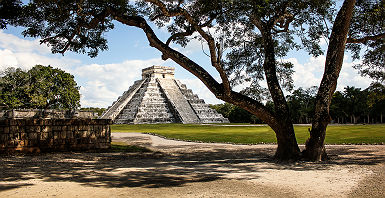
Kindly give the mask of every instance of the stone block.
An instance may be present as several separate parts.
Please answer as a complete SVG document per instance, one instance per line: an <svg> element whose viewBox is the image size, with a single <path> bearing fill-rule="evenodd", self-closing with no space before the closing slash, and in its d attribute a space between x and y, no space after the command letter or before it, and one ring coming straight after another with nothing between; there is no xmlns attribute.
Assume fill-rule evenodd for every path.
<svg viewBox="0 0 385 198"><path fill-rule="evenodd" d="M40 133L39 136L40 134L40 138L38 139L43 140L45 140L49 138L49 133L43 132L45 133Z"/></svg>
<svg viewBox="0 0 385 198"><path fill-rule="evenodd" d="M38 138L38 133L34 132L30 132L32 133L28 133L28 140L37 140Z"/></svg>
<svg viewBox="0 0 385 198"><path fill-rule="evenodd" d="M68 132L64 131L59 131L61 132L58 132L60 137L58 138L61 139L66 139L66 133Z"/></svg>
<svg viewBox="0 0 385 198"><path fill-rule="evenodd" d="M40 127L42 128L39 130L43 133L48 133L52 131L52 126L44 125Z"/></svg>
<svg viewBox="0 0 385 198"><path fill-rule="evenodd" d="M12 126L17 126L18 124L17 120L15 119L9 119L9 125Z"/></svg>
<svg viewBox="0 0 385 198"><path fill-rule="evenodd" d="M66 138L67 138L71 139L75 137L74 136L73 134L75 134L71 131L66 131Z"/></svg>
<svg viewBox="0 0 385 198"><path fill-rule="evenodd" d="M78 126L76 125L71 125L71 131L75 131L74 132L79 130Z"/></svg>
<svg viewBox="0 0 385 198"><path fill-rule="evenodd" d="M0 134L0 143L4 143L8 141L10 138L9 136L11 135L7 134Z"/></svg>
<svg viewBox="0 0 385 198"><path fill-rule="evenodd" d="M55 125L53 126L52 127L52 131L56 132L61 131L61 126Z"/></svg>
<svg viewBox="0 0 385 198"><path fill-rule="evenodd" d="M88 132L88 131L81 130L81 132L79 129L78 133L80 138L87 138Z"/></svg>
<svg viewBox="0 0 385 198"><path fill-rule="evenodd" d="M0 126L9 126L9 120L7 119L4 120L0 119Z"/></svg>
<svg viewBox="0 0 385 198"><path fill-rule="evenodd" d="M66 126L62 126L61 129L63 131L67 131L69 127L70 128L71 127Z"/></svg>
<svg viewBox="0 0 385 198"><path fill-rule="evenodd" d="M53 139L57 140L58 139L60 138L60 131L53 131Z"/></svg>
<svg viewBox="0 0 385 198"><path fill-rule="evenodd" d="M52 148L54 145L54 139L50 138L48 138L44 140L41 139L39 142L39 147L42 148Z"/></svg>
<svg viewBox="0 0 385 198"><path fill-rule="evenodd" d="M41 132L41 127L39 126L28 126L26 127L27 131L27 132L32 133L37 133Z"/></svg>
<svg viewBox="0 0 385 198"><path fill-rule="evenodd" d="M25 140L28 139L28 133L26 133L20 132L22 133L17 133L18 137L17 139L21 140Z"/></svg>
<svg viewBox="0 0 385 198"><path fill-rule="evenodd" d="M2 133L10 133L10 131L11 131L9 126L5 126L7 127L4 127L4 132Z"/></svg>
<svg viewBox="0 0 385 198"><path fill-rule="evenodd" d="M54 139L54 143L53 141L54 146L65 144L65 139Z"/></svg>
<svg viewBox="0 0 385 198"><path fill-rule="evenodd" d="M11 125L10 128L10 132L12 132L13 133L18 132L19 126L15 125Z"/></svg>
<svg viewBox="0 0 385 198"><path fill-rule="evenodd" d="M35 147L39 145L39 140L37 139L32 139L28 140L25 140L26 143L25 144L26 146L30 147L32 147L30 146Z"/></svg>
<svg viewBox="0 0 385 198"><path fill-rule="evenodd" d="M78 126L80 131L86 131L90 130L90 129L89 125L81 125L79 126Z"/></svg>
<svg viewBox="0 0 385 198"><path fill-rule="evenodd" d="M29 143L25 141L27 140L13 140L13 146L16 147L22 147L26 146L28 145L25 145Z"/></svg>

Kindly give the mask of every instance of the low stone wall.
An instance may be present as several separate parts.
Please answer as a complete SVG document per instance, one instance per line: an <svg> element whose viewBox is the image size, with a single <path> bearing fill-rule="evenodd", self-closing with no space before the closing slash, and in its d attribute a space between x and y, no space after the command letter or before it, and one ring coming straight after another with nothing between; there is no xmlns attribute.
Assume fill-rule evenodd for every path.
<svg viewBox="0 0 385 198"><path fill-rule="evenodd" d="M24 119L8 119L0 120L0 152L12 152L16 151L27 152L56 151L83 151L101 149L108 149L111 145L111 133L110 128L111 120L107 119L53 119L31 118Z"/></svg>
<svg viewBox="0 0 385 198"><path fill-rule="evenodd" d="M98 117L97 113L89 111L69 110L44 109L13 109L11 110L1 110L0 113L0 119L14 119L35 118L53 118L57 119L72 118L96 118Z"/></svg>

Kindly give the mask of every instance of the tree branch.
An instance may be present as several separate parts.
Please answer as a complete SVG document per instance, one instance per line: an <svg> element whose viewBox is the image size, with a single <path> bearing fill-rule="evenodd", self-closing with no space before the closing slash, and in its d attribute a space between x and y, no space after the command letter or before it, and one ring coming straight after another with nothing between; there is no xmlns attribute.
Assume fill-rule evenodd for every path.
<svg viewBox="0 0 385 198"><path fill-rule="evenodd" d="M225 92L222 84L218 83L208 72L196 63L190 59L179 52L171 48L167 45L158 39L151 27L147 24L146 20L141 17L137 16L126 16L114 15L114 19L126 25L131 26L137 27L143 30L146 35L151 47L152 46L162 52L164 56L168 57L173 60L178 64L201 80L212 93L218 98L241 107L251 112L260 118L264 121L271 126L273 126L278 123L277 119L276 119L274 114L269 110L261 103L249 97L234 91L230 91L230 93L225 94Z"/></svg>
<svg viewBox="0 0 385 198"><path fill-rule="evenodd" d="M349 37L346 42L349 43L366 43L368 41L372 41L377 40L383 38L385 38L385 33L381 33L383 34L380 34L372 36L368 36L360 38L353 38Z"/></svg>
<svg viewBox="0 0 385 198"><path fill-rule="evenodd" d="M146 2L150 2L159 7L166 16L176 16L183 15L187 20L195 29L206 41L208 44L210 52L211 63L216 69L220 75L224 88L226 94L230 94L231 90L231 88L230 83L225 71L224 70L220 60L219 61L220 54L217 54L217 48L221 47L216 45L214 40L215 39L201 28L206 26L199 25L191 15L185 9L178 7L178 11L176 12L171 12L167 9L165 4L162 2L158 0L146 0ZM210 19L205 23L206 25L211 23L213 19Z"/></svg>
<svg viewBox="0 0 385 198"><path fill-rule="evenodd" d="M274 24L276 25L277 24L279 25L277 26L283 29L277 29L273 28L274 32L277 33L288 32L289 27L290 23L294 20L294 16L290 14L284 14L284 16L281 16L279 19L278 18Z"/></svg>
<svg viewBox="0 0 385 198"><path fill-rule="evenodd" d="M165 4L162 2L158 0L144 0L147 2L151 3L155 5L159 8L161 9L161 10L164 15L164 16L171 17L178 16L182 15L182 12L180 7L177 7L178 9L174 11L171 11L167 9ZM160 16L158 15L159 16L154 16L157 18Z"/></svg>
<svg viewBox="0 0 385 198"><path fill-rule="evenodd" d="M169 45L171 41L175 40L176 38L181 37L191 36L195 31L193 28L189 28L184 32L179 32L172 35L167 39L166 44L167 45Z"/></svg>

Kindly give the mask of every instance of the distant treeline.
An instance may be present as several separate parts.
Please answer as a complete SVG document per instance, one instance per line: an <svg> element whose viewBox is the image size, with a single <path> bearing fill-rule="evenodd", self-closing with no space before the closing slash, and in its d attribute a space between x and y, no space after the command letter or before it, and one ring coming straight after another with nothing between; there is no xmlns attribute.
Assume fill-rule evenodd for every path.
<svg viewBox="0 0 385 198"><path fill-rule="evenodd" d="M344 91L336 91L333 96L330 108L330 112L332 123L384 123L385 107L385 86L379 83L373 83L367 88L363 90L362 89L348 86L344 88ZM314 110L314 104L315 98L318 88L316 87L312 87L307 89L299 88L293 91L292 94L287 96L287 100L289 107L293 123L302 124L306 124L311 123ZM238 123L262 123L258 118L245 110L228 103L212 105L210 106L215 109L225 117L227 117L231 122ZM267 102L266 106L271 109L275 109L272 102Z"/></svg>

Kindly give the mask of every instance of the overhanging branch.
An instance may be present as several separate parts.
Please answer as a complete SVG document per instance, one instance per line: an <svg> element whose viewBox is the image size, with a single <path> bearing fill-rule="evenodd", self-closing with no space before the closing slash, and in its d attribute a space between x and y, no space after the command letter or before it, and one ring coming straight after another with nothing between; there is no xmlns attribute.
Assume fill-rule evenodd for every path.
<svg viewBox="0 0 385 198"><path fill-rule="evenodd" d="M217 49L219 49L219 46L216 46L214 38L202 29L202 27L206 27L207 25L211 23L214 18L215 17L212 17L205 23L201 25L196 22L194 18L184 9L180 7L177 8L176 11L171 11L167 9L166 5L162 2L158 0L146 0L146 2L152 3L160 8L165 16L170 16L168 17L183 15L187 20L194 28L206 41L208 45L210 53L211 63L218 72L220 76L223 83L223 87L225 91L225 94L230 94L231 90L231 88L230 83L225 71L224 70L220 60L219 61L220 54L217 54Z"/></svg>
<svg viewBox="0 0 385 198"><path fill-rule="evenodd" d="M143 30L151 46L157 49L162 52L164 56L168 57L173 60L178 64L201 80L212 93L218 98L236 105L241 107L251 112L260 118L268 124L272 126L278 123L277 119L276 119L274 114L269 110L261 103L249 97L234 91L229 91L231 92L226 94L222 84L218 83L208 72L196 63L184 55L177 51L171 48L167 45L158 39L151 27L147 24L146 20L141 17L135 16L116 16L115 14L114 18L118 21L129 26L134 26L139 28Z"/></svg>
<svg viewBox="0 0 385 198"><path fill-rule="evenodd" d="M385 33L381 33L383 34L380 34L372 36L368 36L360 38L347 38L347 43L365 43L369 41L372 41L377 40L383 38L385 38Z"/></svg>

